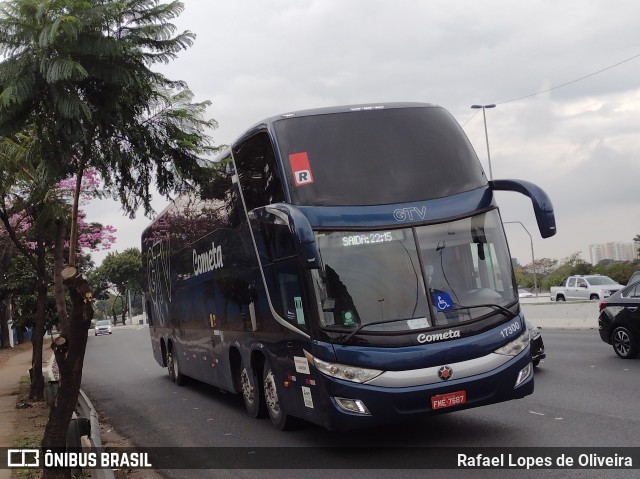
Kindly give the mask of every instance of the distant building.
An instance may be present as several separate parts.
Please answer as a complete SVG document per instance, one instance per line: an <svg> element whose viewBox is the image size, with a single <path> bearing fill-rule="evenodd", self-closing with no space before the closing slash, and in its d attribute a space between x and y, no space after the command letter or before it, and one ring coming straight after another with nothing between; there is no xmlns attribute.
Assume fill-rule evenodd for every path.
<svg viewBox="0 0 640 479"><path fill-rule="evenodd" d="M594 266L601 261L606 259L618 261L632 261L638 258L638 247L637 243L631 242L627 243L619 242L609 242L611 243L599 244L593 244L589 246L591 262Z"/></svg>

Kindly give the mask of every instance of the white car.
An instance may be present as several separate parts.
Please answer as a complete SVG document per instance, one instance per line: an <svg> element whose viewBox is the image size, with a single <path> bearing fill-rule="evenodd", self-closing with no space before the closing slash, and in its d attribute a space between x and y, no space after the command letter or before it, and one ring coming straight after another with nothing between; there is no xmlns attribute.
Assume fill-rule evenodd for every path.
<svg viewBox="0 0 640 479"><path fill-rule="evenodd" d="M522 289L519 288L518 290L518 294L519 298L527 298L534 297L534 294L529 291Z"/></svg>
<svg viewBox="0 0 640 479"><path fill-rule="evenodd" d="M112 334L111 325L109 320L98 320L95 324L95 336L97 336L103 334Z"/></svg>

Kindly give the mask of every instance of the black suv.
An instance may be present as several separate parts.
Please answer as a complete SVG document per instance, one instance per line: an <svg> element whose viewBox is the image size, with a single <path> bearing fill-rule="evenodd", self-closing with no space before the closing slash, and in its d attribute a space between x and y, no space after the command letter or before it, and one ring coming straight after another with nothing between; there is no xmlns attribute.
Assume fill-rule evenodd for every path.
<svg viewBox="0 0 640 479"><path fill-rule="evenodd" d="M628 359L637 357L640 352L640 282L634 282L599 303L599 331L602 341L612 345L617 355L622 358Z"/></svg>

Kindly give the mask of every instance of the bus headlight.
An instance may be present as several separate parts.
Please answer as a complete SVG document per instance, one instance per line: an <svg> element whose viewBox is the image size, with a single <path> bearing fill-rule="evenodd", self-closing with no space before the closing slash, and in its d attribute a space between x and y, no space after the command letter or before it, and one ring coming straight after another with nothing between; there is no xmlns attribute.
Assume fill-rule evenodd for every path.
<svg viewBox="0 0 640 479"><path fill-rule="evenodd" d="M383 371L346 365L335 363L331 363L317 359L305 350L304 353L309 363L314 365L319 371L325 375L352 382L361 383L367 382L383 373Z"/></svg>
<svg viewBox="0 0 640 479"><path fill-rule="evenodd" d="M524 350L529 344L530 340L530 336L528 330L525 330L522 334L512 341L500 348L494 351L495 353L503 355L511 356L515 356Z"/></svg>

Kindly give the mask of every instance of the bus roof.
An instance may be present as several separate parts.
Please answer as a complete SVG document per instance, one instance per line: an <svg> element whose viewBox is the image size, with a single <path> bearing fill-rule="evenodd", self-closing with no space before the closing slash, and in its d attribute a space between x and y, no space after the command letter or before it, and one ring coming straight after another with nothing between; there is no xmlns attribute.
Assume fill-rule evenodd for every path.
<svg viewBox="0 0 640 479"><path fill-rule="evenodd" d="M264 119L256 123L242 133L232 144L233 145L240 143L253 134L255 130L270 126L277 121L297 117L317 116L340 113L368 111L373 111L386 109L439 107L439 105L429 103L413 102L391 102L387 103L353 104L292 111L272 116Z"/></svg>

